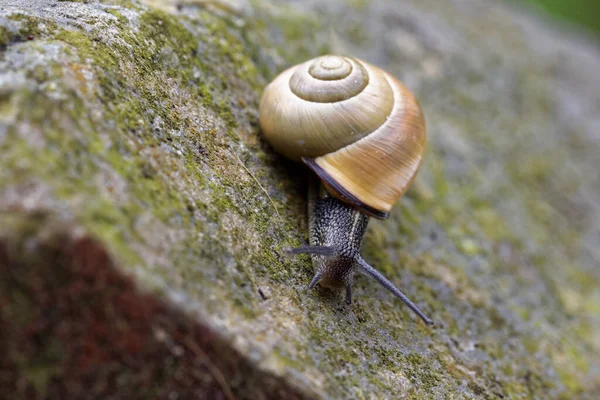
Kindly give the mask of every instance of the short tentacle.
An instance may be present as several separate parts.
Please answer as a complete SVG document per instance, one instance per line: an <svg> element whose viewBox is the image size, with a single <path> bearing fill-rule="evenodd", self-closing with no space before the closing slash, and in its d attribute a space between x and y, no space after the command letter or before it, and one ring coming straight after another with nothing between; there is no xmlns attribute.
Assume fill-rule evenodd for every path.
<svg viewBox="0 0 600 400"><path fill-rule="evenodd" d="M346 304L350 305L352 302L352 285L351 283L347 285L346 286Z"/></svg>
<svg viewBox="0 0 600 400"><path fill-rule="evenodd" d="M384 287L405 303L408 307L428 325L432 325L433 321L425 315L419 307L415 304L401 291L390 281L374 268L365 261L362 257L358 256L356 260L358 264L358 269L364 274L371 277L380 283Z"/></svg>
<svg viewBox="0 0 600 400"><path fill-rule="evenodd" d="M318 284L322 277L320 273L317 273L313 278L308 286L309 289L312 289Z"/></svg>
<svg viewBox="0 0 600 400"><path fill-rule="evenodd" d="M334 247L326 246L312 246L302 246L285 250L289 254L310 254L326 256L330 256L337 255L338 251Z"/></svg>

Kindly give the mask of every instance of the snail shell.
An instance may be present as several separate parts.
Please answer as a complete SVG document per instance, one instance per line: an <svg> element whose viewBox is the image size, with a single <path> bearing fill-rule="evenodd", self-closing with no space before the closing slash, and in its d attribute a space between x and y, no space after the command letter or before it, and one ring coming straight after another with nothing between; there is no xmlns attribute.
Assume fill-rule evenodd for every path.
<svg viewBox="0 0 600 400"><path fill-rule="evenodd" d="M425 148L426 134L424 117L418 102L406 87L386 72L363 61L349 57L328 55L316 58L286 70L265 88L261 100L259 110L261 128L267 139L278 152L294 160L302 160L318 174L325 186L334 196L356 207L365 214L383 219L387 217L393 205L405 192L415 177L421 163Z"/></svg>

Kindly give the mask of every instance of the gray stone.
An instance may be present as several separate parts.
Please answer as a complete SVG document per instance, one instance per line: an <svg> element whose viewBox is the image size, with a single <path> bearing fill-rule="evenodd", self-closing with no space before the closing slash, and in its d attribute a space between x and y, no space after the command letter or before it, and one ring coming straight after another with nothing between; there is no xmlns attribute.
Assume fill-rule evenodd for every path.
<svg viewBox="0 0 600 400"><path fill-rule="evenodd" d="M78 1L0 1L0 341L0 397L21 398L352 398L593 398L600 390L600 177L600 49L595 41L507 6L490 2L417 0L260 2L256 1ZM354 285L354 304L345 306L342 292L305 289L313 273L308 257L288 258L282 250L306 243L306 178L310 172L274 153L259 133L257 107L262 87L285 67L323 53L343 53L361 58L392 72L419 97L428 125L428 152L417 180L386 221L371 221L362 255L406 293L437 322L426 328L407 308L374 282L359 276Z"/></svg>

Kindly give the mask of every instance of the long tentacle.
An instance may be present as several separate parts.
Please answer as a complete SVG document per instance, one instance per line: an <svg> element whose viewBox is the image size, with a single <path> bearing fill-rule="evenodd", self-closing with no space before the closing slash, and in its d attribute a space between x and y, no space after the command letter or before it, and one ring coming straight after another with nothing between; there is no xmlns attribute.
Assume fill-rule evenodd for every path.
<svg viewBox="0 0 600 400"><path fill-rule="evenodd" d="M359 256L356 260L358 263L359 270L366 275L371 277L374 279L401 300L418 316L428 325L432 325L433 321L424 314L419 307L412 302L408 297L378 271L370 265L363 259Z"/></svg>

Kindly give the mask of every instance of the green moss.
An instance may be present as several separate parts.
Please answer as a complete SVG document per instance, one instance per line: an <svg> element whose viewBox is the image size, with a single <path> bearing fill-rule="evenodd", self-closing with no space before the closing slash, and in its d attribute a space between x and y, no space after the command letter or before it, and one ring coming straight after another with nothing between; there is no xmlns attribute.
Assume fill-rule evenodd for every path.
<svg viewBox="0 0 600 400"><path fill-rule="evenodd" d="M94 41L87 34L83 32L63 29L56 33L54 37L55 39L63 42L73 47L73 51L83 60L87 59L92 60L97 63L98 67L107 69L109 71L117 68L119 58L114 49Z"/></svg>
<svg viewBox="0 0 600 400"><path fill-rule="evenodd" d="M18 367L23 374L26 382L30 383L38 394L42 396L46 395L47 387L52 379L60 379L61 375L60 369L58 365L61 358L61 352L62 346L53 337L48 339L42 339L46 343L42 343L40 347L44 351L35 355L35 359L19 359L17 358Z"/></svg>
<svg viewBox="0 0 600 400"><path fill-rule="evenodd" d="M5 49L8 44L13 40L13 34L5 27L0 27L0 49Z"/></svg>
<svg viewBox="0 0 600 400"><path fill-rule="evenodd" d="M113 15L117 18L118 23L122 26L127 23L128 23L128 20L119 10L115 9L107 9L106 12Z"/></svg>
<svg viewBox="0 0 600 400"><path fill-rule="evenodd" d="M17 23L17 29L13 26L0 26L0 52L5 50L8 45L15 43L37 40L46 37L48 33L53 31L56 27L56 23L48 20L41 20L25 14L13 13L7 17L8 21Z"/></svg>
<svg viewBox="0 0 600 400"><path fill-rule="evenodd" d="M410 368L408 370L408 375L412 382L420 386L427 392L439 384L439 380L435 373L431 372L429 361L415 353L412 353L405 356L406 362L410 364Z"/></svg>
<svg viewBox="0 0 600 400"><path fill-rule="evenodd" d="M583 394L583 387L582 383L580 379L581 377L578 372L565 369L559 369L557 372L560 379L563 384L568 388L569 394L564 396L564 398L569 398L569 396L577 396Z"/></svg>

